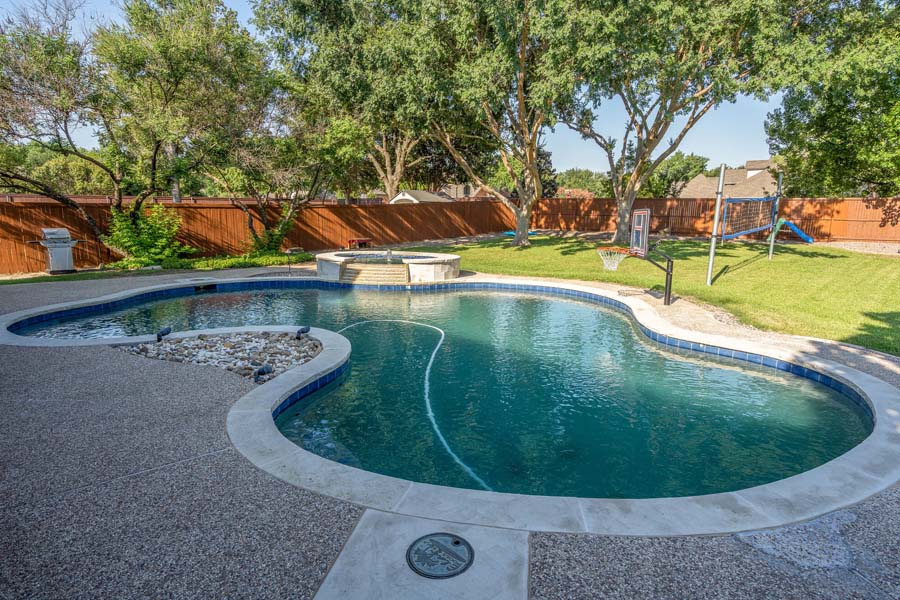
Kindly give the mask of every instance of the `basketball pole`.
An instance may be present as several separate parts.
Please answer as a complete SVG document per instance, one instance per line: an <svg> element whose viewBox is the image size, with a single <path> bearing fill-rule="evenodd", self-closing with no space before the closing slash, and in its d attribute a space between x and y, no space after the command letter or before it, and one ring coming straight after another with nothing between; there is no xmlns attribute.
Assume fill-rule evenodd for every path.
<svg viewBox="0 0 900 600"><path fill-rule="evenodd" d="M768 259L772 260L774 252L775 242L775 238L777 237L778 229L778 219L780 199L782 192L782 185L783 173L779 172L778 176L776 196L774 204L773 219L772 230L768 255Z"/></svg>
<svg viewBox="0 0 900 600"><path fill-rule="evenodd" d="M716 195L716 199L713 226L710 245L709 259L706 283L707 287L712 285L712 275L714 263L716 244L716 233L719 227L719 218L724 185L724 177L726 165L721 163Z"/></svg>

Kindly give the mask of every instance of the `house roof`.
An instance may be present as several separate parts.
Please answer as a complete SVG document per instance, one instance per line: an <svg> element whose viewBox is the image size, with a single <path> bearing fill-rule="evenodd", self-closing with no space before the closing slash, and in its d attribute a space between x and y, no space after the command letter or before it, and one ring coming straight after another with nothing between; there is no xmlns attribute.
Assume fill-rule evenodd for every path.
<svg viewBox="0 0 900 600"><path fill-rule="evenodd" d="M471 196L475 198L494 198L494 195L484 187L478 187ZM506 198L510 198L511 194L507 191L502 189L497 191Z"/></svg>
<svg viewBox="0 0 900 600"><path fill-rule="evenodd" d="M760 197L775 193L777 189L777 183L775 178L767 169L772 163L768 160L746 161L745 167L725 170L723 194L727 197L739 198L754 197ZM709 177L700 173L687 183L679 195L680 198L710 198L715 196L717 190L718 176ZM749 177L748 171L759 171Z"/></svg>
<svg viewBox="0 0 900 600"><path fill-rule="evenodd" d="M473 187L469 184L444 184L437 193L440 195L455 199L458 198L464 198L470 195Z"/></svg>
<svg viewBox="0 0 900 600"><path fill-rule="evenodd" d="M391 199L391 203L393 203L399 199L411 198L416 203L421 203L438 202L442 203L453 202L453 200L449 198L440 196L430 192L422 190L401 190L395 197Z"/></svg>
<svg viewBox="0 0 900 600"><path fill-rule="evenodd" d="M597 195L589 190L577 188L558 188L556 195L557 197L574 198L584 198L589 199Z"/></svg>
<svg viewBox="0 0 900 600"><path fill-rule="evenodd" d="M744 168L748 170L761 170L768 169L771 165L771 159L765 159L763 160L750 160L746 161Z"/></svg>

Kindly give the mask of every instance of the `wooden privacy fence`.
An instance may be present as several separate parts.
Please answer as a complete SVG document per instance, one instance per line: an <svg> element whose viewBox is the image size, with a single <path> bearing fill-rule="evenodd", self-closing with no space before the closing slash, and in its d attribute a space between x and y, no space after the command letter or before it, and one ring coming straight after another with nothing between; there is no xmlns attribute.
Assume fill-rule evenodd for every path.
<svg viewBox="0 0 900 600"><path fill-rule="evenodd" d="M820 199L790 198L780 201L779 215L793 222L818 241L857 241L900 242L900 198L884 199L843 198L837 199ZM612 231L616 221L616 202L611 199L577 199L561 198L542 201L535 209L531 225L535 228L586 231ZM637 199L634 208L650 208L652 212L653 233L667 232L678 236L709 236L712 230L715 199Z"/></svg>
<svg viewBox="0 0 900 600"><path fill-rule="evenodd" d="M312 250L338 248L346 245L349 238L369 237L378 245L497 232L513 228L512 214L498 201L359 206L311 206L301 210L285 244ZM46 265L45 250L38 245L26 243L40 238L40 228L67 227L75 239L87 240L74 248L75 266L84 267L115 261L117 257L94 238L90 230L78 214L51 200L31 196L0 196L0 273L43 271ZM784 199L780 213L819 241L831 240L900 242L900 199ZM164 198L156 200L172 207L182 216L181 241L200 249L202 255L236 254L247 250L249 239L245 214L231 200L211 198L187 199L178 205ZM532 224L533 228L590 231L608 231L614 229L616 217L615 202L609 199L563 199L546 199L535 208ZM652 208L653 230L681 236L708 236L712 226L713 199L639 199L635 208ZM77 198L104 228L109 216L109 199L97 196ZM270 217L277 218L277 211L273 210Z"/></svg>
<svg viewBox="0 0 900 600"><path fill-rule="evenodd" d="M400 243L504 231L512 227L514 222L508 210L497 201L431 204L354 206L350 205L309 206L298 212L295 225L284 244L288 247L300 247L310 250L332 249L345 246L350 238L368 237L377 245ZM118 257L96 240L84 220L75 212L52 200L23 196L0 196L0 273L33 272L45 270L46 252L40 245L26 243L40 239L42 227L67 227L74 239L85 240L74 248L75 265L80 268L116 261ZM230 200L204 198L173 204L169 198L156 200L177 210L182 219L180 241L199 249L202 256L243 253L248 250L249 238L246 214ZM89 214L105 229L109 216L109 201L102 197L78 198ZM272 208L270 218L278 219L278 211Z"/></svg>

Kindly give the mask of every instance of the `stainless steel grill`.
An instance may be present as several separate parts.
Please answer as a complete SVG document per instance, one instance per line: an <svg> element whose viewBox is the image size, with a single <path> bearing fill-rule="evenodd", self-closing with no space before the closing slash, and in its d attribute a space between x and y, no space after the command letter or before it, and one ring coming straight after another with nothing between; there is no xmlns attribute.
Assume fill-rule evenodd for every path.
<svg viewBox="0 0 900 600"><path fill-rule="evenodd" d="M80 240L73 240L70 235L69 230L65 228L42 228L42 239L31 243L38 243L47 249L47 271L52 274L65 273L75 272L72 249Z"/></svg>

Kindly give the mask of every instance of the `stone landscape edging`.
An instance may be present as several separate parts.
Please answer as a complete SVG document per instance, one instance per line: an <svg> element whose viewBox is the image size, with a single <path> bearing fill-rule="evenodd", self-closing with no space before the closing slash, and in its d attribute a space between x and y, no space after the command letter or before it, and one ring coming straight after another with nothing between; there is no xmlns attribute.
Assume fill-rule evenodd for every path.
<svg viewBox="0 0 900 600"><path fill-rule="evenodd" d="M408 515L464 523L534 531L586 532L613 535L663 536L729 533L774 527L804 521L856 503L900 482L900 391L888 383L840 363L745 340L690 331L672 326L649 304L636 297L613 298L612 293L592 287L519 278L481 278L474 282L460 281L421 286L354 286L347 284L324 286L399 289L463 289L492 284L513 291L566 290L624 306L641 332L660 343L695 350L712 354L711 348L723 349L745 356L766 357L798 366L809 379L822 372L864 398L874 422L872 433L856 447L823 465L789 478L738 491L688 497L645 499L602 499L521 495L446 487L408 481L342 465L306 451L283 437L275 425L272 414L338 377L347 366L351 348L345 337L327 330L313 329L310 334L322 341L323 351L309 362L288 371L239 399L228 413L227 430L234 446L258 467L294 485L376 509ZM21 337L8 330L12 324L34 316L193 285L235 284L284 280L273 278L187 280L123 292L89 300L64 303L0 316L0 344L58 347L65 346L129 344L156 340L154 336L70 340ZM226 328L173 333L173 337L245 331L293 331L297 327L260 327Z"/></svg>

